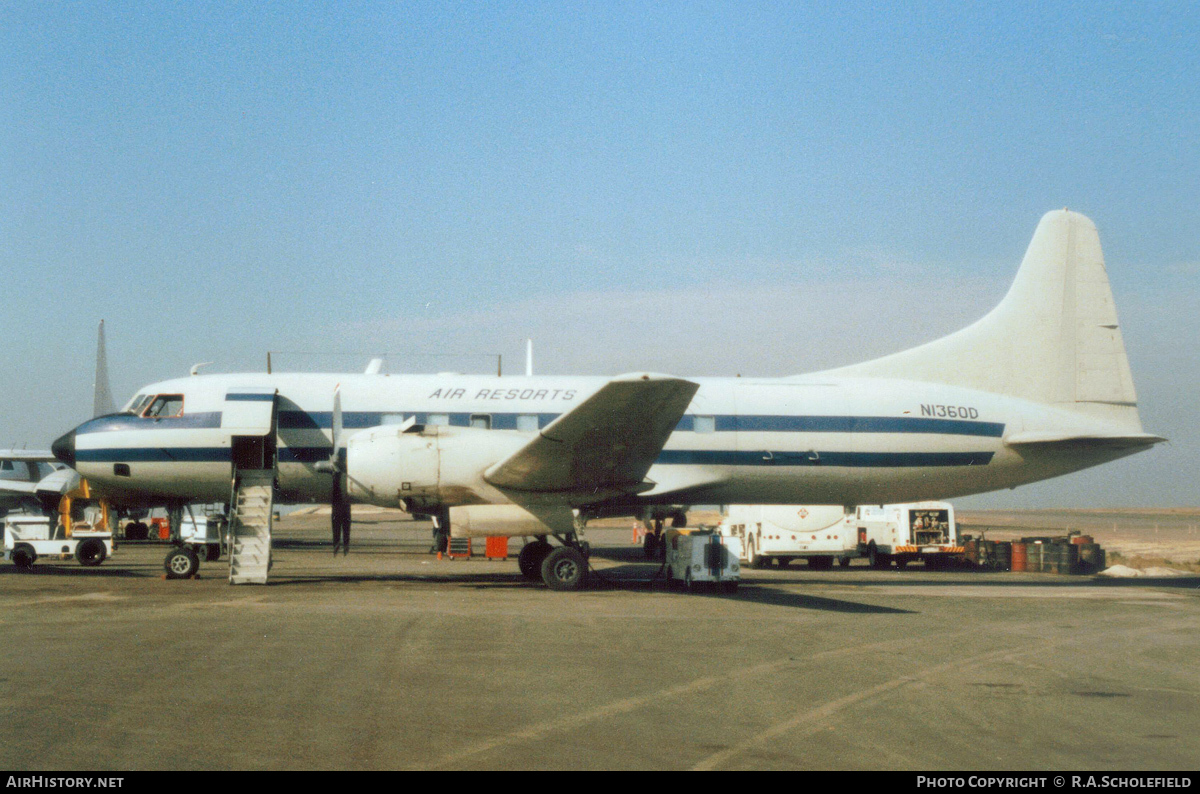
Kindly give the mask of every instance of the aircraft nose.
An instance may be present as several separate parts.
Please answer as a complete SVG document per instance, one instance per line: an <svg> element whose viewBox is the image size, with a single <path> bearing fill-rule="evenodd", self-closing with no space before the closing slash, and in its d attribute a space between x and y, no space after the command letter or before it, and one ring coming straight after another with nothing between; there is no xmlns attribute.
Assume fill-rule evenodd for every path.
<svg viewBox="0 0 1200 794"><path fill-rule="evenodd" d="M73 430L56 439L51 446L51 452L61 462L73 468L75 464L75 455L76 451L75 446L76 432Z"/></svg>

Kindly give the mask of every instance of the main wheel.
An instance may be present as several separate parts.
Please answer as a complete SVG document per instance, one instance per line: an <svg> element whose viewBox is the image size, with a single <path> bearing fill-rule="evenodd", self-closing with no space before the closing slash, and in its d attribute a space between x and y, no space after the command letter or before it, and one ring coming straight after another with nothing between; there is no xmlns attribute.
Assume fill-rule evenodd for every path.
<svg viewBox="0 0 1200 794"><path fill-rule="evenodd" d="M205 562L214 562L219 560L221 555L221 547L219 543L214 543L205 545Z"/></svg>
<svg viewBox="0 0 1200 794"><path fill-rule="evenodd" d="M106 559L107 551L104 543L101 539L93 537L84 539L79 542L76 547L75 552L76 559L81 565L90 567L100 565Z"/></svg>
<svg viewBox="0 0 1200 794"><path fill-rule="evenodd" d="M533 542L525 544L518 555L518 566L523 576L532 581L537 581L541 576L541 566L547 555L552 551L552 547L544 540L540 539Z"/></svg>
<svg viewBox="0 0 1200 794"><path fill-rule="evenodd" d="M570 547L560 547L554 549L547 555L542 563L541 570L542 579L551 590L571 591L581 589L586 578L587 563L584 557L577 549Z"/></svg>
<svg viewBox="0 0 1200 794"><path fill-rule="evenodd" d="M31 545L23 543L18 543L13 548L10 559L15 566L21 569L28 570L32 567L37 558L37 554L35 550Z"/></svg>
<svg viewBox="0 0 1200 794"><path fill-rule="evenodd" d="M164 560L164 568L168 579L180 579L193 577L199 571L199 559L193 550L187 547L175 547L167 554Z"/></svg>
<svg viewBox="0 0 1200 794"><path fill-rule="evenodd" d="M851 560L849 557L840 557L838 561L839 566L845 568L850 566Z"/></svg>

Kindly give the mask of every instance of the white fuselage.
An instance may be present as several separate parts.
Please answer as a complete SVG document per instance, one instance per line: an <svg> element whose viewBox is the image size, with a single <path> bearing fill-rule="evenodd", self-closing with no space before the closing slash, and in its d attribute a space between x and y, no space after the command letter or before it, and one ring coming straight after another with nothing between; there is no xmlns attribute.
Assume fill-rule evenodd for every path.
<svg viewBox="0 0 1200 794"><path fill-rule="evenodd" d="M874 504L956 496L1011 487L1103 463L1138 450L1080 449L1038 452L1006 446L1005 436L1038 430L1087 432L1090 420L1081 415L1013 397L931 383L815 375L776 379L696 378L699 390L647 476L656 485L628 503ZM339 385L346 437L363 428L400 423L414 415L417 423L489 428L488 432L513 436L512 449L609 382L607 377L496 377L467 375L297 374L224 374L181 378L147 386L138 395L183 395L182 414L158 419L127 413L99 417L75 428L75 467L98 492L126 504L228 501L231 484L230 432L221 425L227 394L240 387L277 390L277 450L279 499L288 502L322 502L330 499L331 475L317 466L330 457L334 391ZM464 495L464 502L502 502L500 492L481 486L483 492Z"/></svg>

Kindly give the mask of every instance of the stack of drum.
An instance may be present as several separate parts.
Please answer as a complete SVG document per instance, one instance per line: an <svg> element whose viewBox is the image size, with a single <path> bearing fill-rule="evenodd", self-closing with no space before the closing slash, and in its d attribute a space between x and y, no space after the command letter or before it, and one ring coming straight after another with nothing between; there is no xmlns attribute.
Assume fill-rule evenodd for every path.
<svg viewBox="0 0 1200 794"><path fill-rule="evenodd" d="M1063 574L1086 574L1099 572L1105 568L1105 551L1090 536L1078 535L1069 537L1028 537L1014 542L978 540L974 539L964 542L964 558L980 569L1021 572L1039 572Z"/></svg>

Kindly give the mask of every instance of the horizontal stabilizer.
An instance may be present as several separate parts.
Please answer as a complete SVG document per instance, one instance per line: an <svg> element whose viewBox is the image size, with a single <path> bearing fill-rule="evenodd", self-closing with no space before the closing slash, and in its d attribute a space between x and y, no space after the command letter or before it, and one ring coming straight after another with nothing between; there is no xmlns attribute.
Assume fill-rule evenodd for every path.
<svg viewBox="0 0 1200 794"><path fill-rule="evenodd" d="M1145 433L1114 434L1096 433L1068 433L1052 431L1029 431L1015 434L1005 439L1005 443L1010 446L1084 446L1119 449L1145 447L1166 441L1163 437Z"/></svg>
<svg viewBox="0 0 1200 794"><path fill-rule="evenodd" d="M645 476L683 415L699 387L696 383L664 375L634 374L616 377L579 405L547 426L529 443L485 472L485 479L498 488L527 492L596 492L636 492L646 489Z"/></svg>
<svg viewBox="0 0 1200 794"><path fill-rule="evenodd" d="M50 450L5 449L0 451L0 460L31 462L39 462L56 463L57 459Z"/></svg>
<svg viewBox="0 0 1200 794"><path fill-rule="evenodd" d="M10 480L0 480L0 492L19 493L34 495L40 494L60 496L78 487L80 480L78 473L68 467L53 472L37 482L33 482Z"/></svg>

